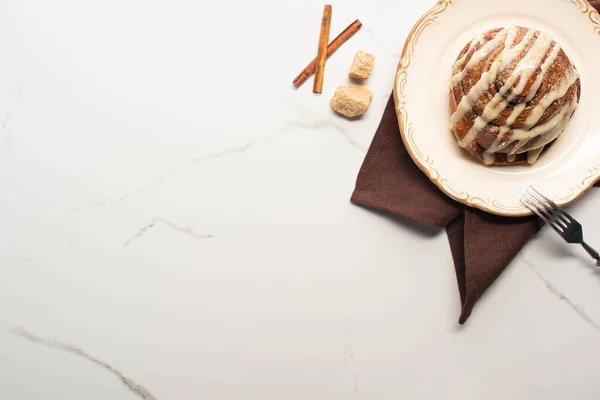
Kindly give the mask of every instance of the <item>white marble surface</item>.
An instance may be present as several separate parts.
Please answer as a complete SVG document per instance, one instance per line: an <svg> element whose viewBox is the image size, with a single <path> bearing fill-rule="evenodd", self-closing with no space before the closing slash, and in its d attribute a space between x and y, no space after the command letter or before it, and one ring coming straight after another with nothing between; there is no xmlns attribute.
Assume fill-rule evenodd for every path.
<svg viewBox="0 0 600 400"><path fill-rule="evenodd" d="M0 305L0 398L9 400L66 399L278 399L597 399L600 394L600 276L580 249L567 247L546 229L517 258L477 306L466 327L457 326L460 304L446 235L403 223L351 206L348 201L358 171L388 97L402 44L413 23L430 5L428 1L334 1L332 36L358 17L365 27L328 61L323 96L312 95L309 83L296 92L290 82L316 51L322 1L231 1L135 0L75 1L4 0L0 4ZM377 55L374 73L368 84L375 96L365 118L354 122L339 118L327 106L335 87L346 82L346 72L358 48ZM590 242L600 246L599 190L572 207L576 216L585 222Z"/></svg>

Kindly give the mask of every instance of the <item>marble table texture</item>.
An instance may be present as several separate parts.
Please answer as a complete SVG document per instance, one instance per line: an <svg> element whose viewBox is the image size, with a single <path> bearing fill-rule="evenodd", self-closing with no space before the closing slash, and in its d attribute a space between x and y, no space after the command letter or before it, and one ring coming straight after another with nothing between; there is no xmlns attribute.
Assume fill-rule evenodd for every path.
<svg viewBox="0 0 600 400"><path fill-rule="evenodd" d="M0 7L0 397L7 400L338 399L595 399L600 397L600 275L582 250L566 246L551 230L545 230L525 248L477 306L466 326L456 324L461 306L446 234L354 207L348 203L358 171L389 96L401 48L414 22L432 5L430 1L386 0L333 2L332 36L358 17L365 27L328 60L323 96L311 94L312 79L298 91L291 81L315 54L323 2L312 1L72 0L3 0ZM365 118L353 122L336 116L327 104L337 86L348 83L347 72L355 52L361 48L378 56L369 85L375 96ZM590 243L600 246L599 188L570 208L585 223Z"/></svg>

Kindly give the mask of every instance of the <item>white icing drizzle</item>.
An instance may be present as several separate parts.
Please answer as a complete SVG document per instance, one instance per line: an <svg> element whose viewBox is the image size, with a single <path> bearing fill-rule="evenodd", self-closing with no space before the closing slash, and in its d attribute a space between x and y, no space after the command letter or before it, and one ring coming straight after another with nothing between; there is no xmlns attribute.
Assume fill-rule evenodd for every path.
<svg viewBox="0 0 600 400"><path fill-rule="evenodd" d="M509 132L510 128L509 126L502 126L500 129L498 134L495 140L492 145L491 145L487 151L488 153L493 154L510 144L510 142L502 142L504 135Z"/></svg>
<svg viewBox="0 0 600 400"><path fill-rule="evenodd" d="M484 39L484 35L482 34L473 40L470 45L469 48L465 54L460 59L455 62L454 67L457 70L458 66L462 65L471 52L475 46L479 44L479 45L483 44ZM459 72L458 70L454 73Z"/></svg>
<svg viewBox="0 0 600 400"><path fill-rule="evenodd" d="M495 161L495 154L491 154L487 152L484 152L483 155L483 160L486 165L490 165L494 163Z"/></svg>
<svg viewBox="0 0 600 400"><path fill-rule="evenodd" d="M474 105L496 80L499 71L507 65L524 50L527 45L526 39L516 46L512 47L518 31L513 28L504 35L505 43L504 49L492 64L489 70L483 73L480 79L471 89L468 94L461 99L456 111L451 118L451 123L453 126L465 117L467 112L471 111ZM469 146L477 136L477 131L485 128L489 122L497 117L509 103L498 93L486 107L482 116L476 119L472 128L459 142L460 146L465 148ZM479 51L474 53L471 59L464 69L453 77L453 81L458 77L464 76L475 64L471 65L471 63L478 53L485 49L490 43L494 43L494 47L486 50L488 53L494 50L501 45L502 41L496 41L501 34L507 30L503 30L491 41L486 44ZM483 55L479 54L480 59L484 59L487 54ZM531 32L531 37L536 32Z"/></svg>
<svg viewBox="0 0 600 400"><path fill-rule="evenodd" d="M510 42L511 46L516 36L516 31L517 30L513 29L506 28L501 31L491 40L484 45L478 50L474 52L471 58L467 64L463 68L463 70L457 73L453 76L452 81L453 87L457 84L462 80L469 70L473 68L493 51L501 45L510 32L512 33L512 39Z"/></svg>
<svg viewBox="0 0 600 400"><path fill-rule="evenodd" d="M570 116L577 107L577 97L573 96L571 103L567 106L562 107L562 109L546 123L539 125L532 129L518 129L512 130L511 140L515 141L518 140L522 143L510 153L514 154L518 153L526 144L528 142L534 138L541 137L538 141L537 145L542 147L554 140L564 131L569 120Z"/></svg>
<svg viewBox="0 0 600 400"><path fill-rule="evenodd" d="M516 88L514 88L509 101L513 100L517 96L522 94L525 87L533 75L539 68L553 41L552 37L541 32L526 55L517 65L513 73L507 83L511 86L513 85L517 78L519 78L519 83ZM529 42L530 38L528 38L528 34L535 31L530 31L523 40ZM514 82L510 80L514 78Z"/></svg>
<svg viewBox="0 0 600 400"><path fill-rule="evenodd" d="M579 73L573 68L567 69L565 78L561 80L558 86L544 97L532 111L530 115L525 122L525 128L531 128L538 122L550 105L555 101L565 96L567 92L571 87L579 78Z"/></svg>
<svg viewBox="0 0 600 400"><path fill-rule="evenodd" d="M551 53L544 62L541 67L541 71L536 80L532 86L528 95L525 101L530 102L535 96L541 85L543 81L543 78L551 65L552 65L558 56L560 52L561 48L559 44L555 44Z"/></svg>
<svg viewBox="0 0 600 400"><path fill-rule="evenodd" d="M535 126L552 103L565 96L570 87L577 81L579 75L573 67L568 68L565 76L555 88L544 96L528 117L523 128L511 130L511 127L527 107L527 103L535 97L543 81L544 76L560 54L561 47L548 35L530 29L520 42L513 47L519 28L504 28L492 39L471 55L471 59L459 70L461 66L477 44L482 44L483 36L474 39L465 55L454 64L452 82L453 89L462 80L471 69L504 43L504 48L493 62L488 71L484 72L479 80L461 100L451 118L451 130L457 125L474 106L496 80L500 72L530 45L531 47L515 67L503 86L485 107L481 115L476 118L471 128L463 138L458 140L460 147L467 148L477 137L478 133L485 129L489 123L497 118L516 97L521 95L536 71L541 70L527 93L525 101L515 105L505 124L501 126L494 142L483 154L485 164L493 164L496 152L518 141L518 145L508 154L508 161L513 162L518 154L534 137L543 136L541 140L536 141L536 149L528 149L528 160L531 164L536 161L545 146L561 134L577 104L576 95L568 107L564 107L550 120L539 126ZM507 132L511 132L510 138L504 141L503 138Z"/></svg>
<svg viewBox="0 0 600 400"><path fill-rule="evenodd" d="M527 105L527 103L520 103L515 106L514 105L513 111L509 117L507 119L505 126L510 127L517 120L520 115L525 109Z"/></svg>
<svg viewBox="0 0 600 400"><path fill-rule="evenodd" d="M530 164L534 164L537 160L539 156L543 150L545 146L543 146L538 148L530 150L527 155L527 162Z"/></svg>
<svg viewBox="0 0 600 400"><path fill-rule="evenodd" d="M508 154L510 155L507 155L507 161L510 163L514 162L515 158L516 160L516 155L512 154Z"/></svg>

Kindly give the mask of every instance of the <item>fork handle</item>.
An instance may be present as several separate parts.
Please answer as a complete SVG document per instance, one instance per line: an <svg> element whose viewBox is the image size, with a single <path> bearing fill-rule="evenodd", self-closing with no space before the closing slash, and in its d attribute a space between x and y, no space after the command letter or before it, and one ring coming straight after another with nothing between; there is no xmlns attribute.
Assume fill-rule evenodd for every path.
<svg viewBox="0 0 600 400"><path fill-rule="evenodd" d="M583 242L582 245L583 247L590 256L595 259L597 263L597 264L595 265L600 266L600 254L590 246L587 243Z"/></svg>

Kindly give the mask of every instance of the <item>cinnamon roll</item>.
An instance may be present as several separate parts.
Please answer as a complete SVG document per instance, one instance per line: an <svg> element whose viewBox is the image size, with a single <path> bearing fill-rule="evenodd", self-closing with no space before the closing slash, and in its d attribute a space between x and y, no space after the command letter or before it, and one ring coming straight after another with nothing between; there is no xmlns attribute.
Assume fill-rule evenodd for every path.
<svg viewBox="0 0 600 400"><path fill-rule="evenodd" d="M579 103L581 89L578 71L558 43L546 33L521 27L510 27L488 31L473 39L461 52L453 67L450 92L451 130L459 145L485 164L534 163L547 146L557 139L565 129Z"/></svg>

